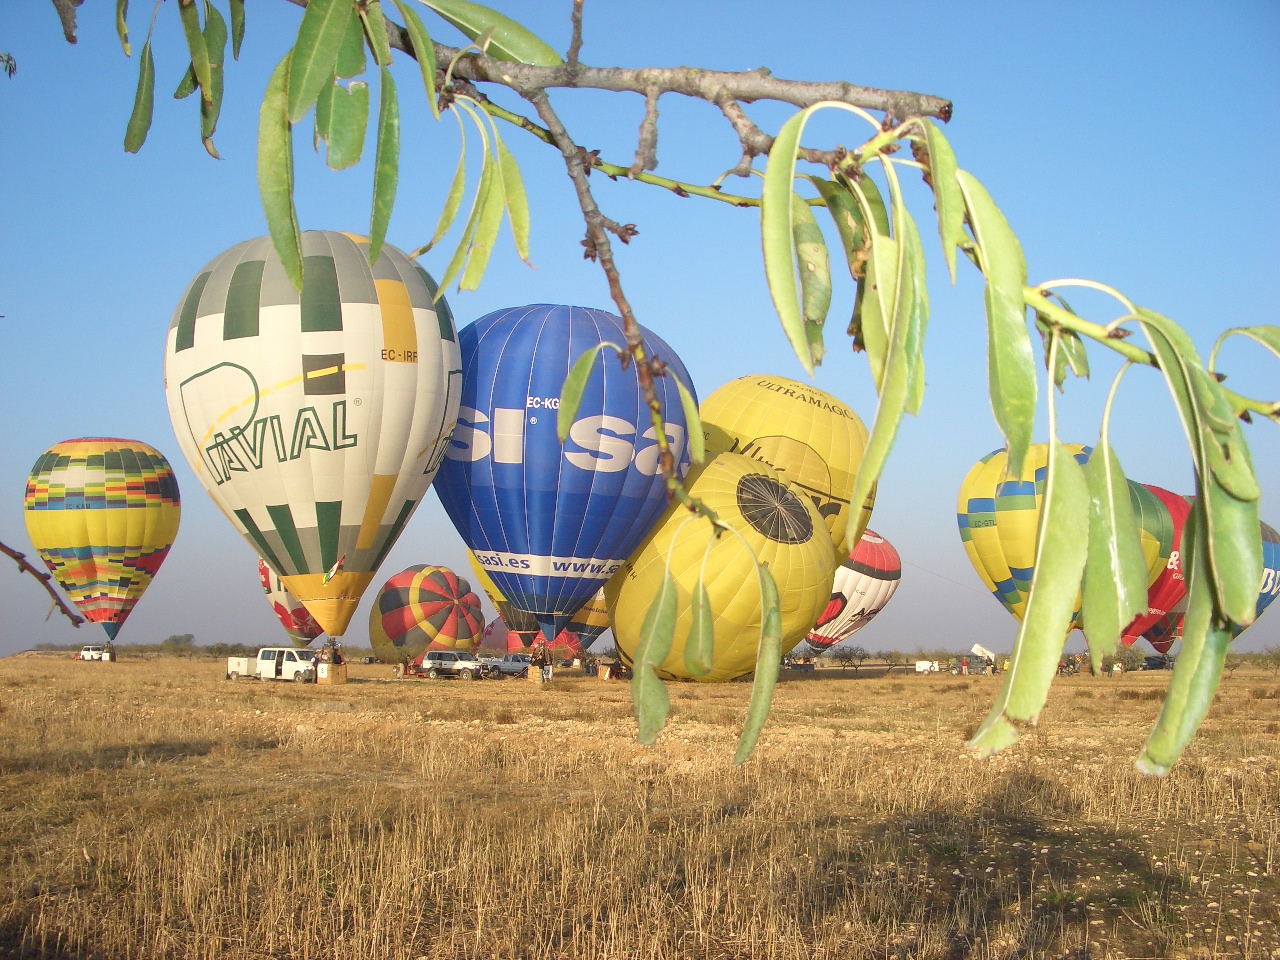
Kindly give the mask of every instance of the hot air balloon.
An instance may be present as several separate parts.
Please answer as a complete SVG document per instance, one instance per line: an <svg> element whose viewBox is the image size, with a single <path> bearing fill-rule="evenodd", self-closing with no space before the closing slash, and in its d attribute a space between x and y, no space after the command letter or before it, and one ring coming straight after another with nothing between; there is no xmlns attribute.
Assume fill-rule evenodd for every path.
<svg viewBox="0 0 1280 960"><path fill-rule="evenodd" d="M632 662L647 609L657 594L668 563L678 589L678 616L672 649L657 671L664 678L722 682L746 675L755 669L762 611L755 565L750 552L735 535L715 537L709 524L677 504L672 506L605 588L618 652L624 662ZM690 492L742 535L759 561L767 563L780 593L783 650L799 643L827 605L836 564L835 553L823 519L807 496L797 494L777 471L751 458L725 452L690 473L686 483ZM714 649L711 672L695 678L685 665L685 643L691 624L691 598L701 572L714 615Z"/></svg>
<svg viewBox="0 0 1280 960"><path fill-rule="evenodd" d="M1159 540L1159 558L1164 562L1155 579L1148 588L1148 609L1125 628L1120 641L1129 647L1158 623L1186 597L1186 588L1180 554L1183 531L1191 505L1187 499L1155 486L1139 485L1156 499L1168 516L1167 522L1158 524L1142 523L1148 511L1140 519L1141 528L1155 533Z"/></svg>
<svg viewBox="0 0 1280 960"><path fill-rule="evenodd" d="M484 627L481 602L466 579L458 577L452 570L441 566L415 565L390 578L379 592L370 611L370 639L375 655L385 663L398 663L414 659L427 649L471 651L480 644Z"/></svg>
<svg viewBox="0 0 1280 960"><path fill-rule="evenodd" d="M174 473L165 456L141 441L106 438L82 438L56 444L39 457L27 480L24 501L26 524L31 541L56 581L89 621L101 624L112 641L160 568L177 533L180 517L180 497Z"/></svg>
<svg viewBox="0 0 1280 960"><path fill-rule="evenodd" d="M463 539L511 606L535 614L545 638L553 639L577 611L622 564L667 505L665 483L659 471L659 447L634 366L623 369L608 350L594 368L566 442L561 446L556 427L559 399L567 372L579 356L603 343L624 344L623 321L608 312L584 308L541 304L493 312L460 331L464 392L458 427L435 484L443 505ZM681 474L689 467L685 423L675 377L694 390L682 363L662 339L642 328L650 354L665 362L668 374L654 383L667 418L664 430Z"/></svg>
<svg viewBox="0 0 1280 960"><path fill-rule="evenodd" d="M764 462L781 472L793 488L809 496L822 516L836 547L840 547L849 524L853 523L855 544L865 529L874 505L874 487L859 511L851 515L849 498L868 438L867 429L853 410L830 394L796 381L771 375L753 375L737 379L715 390L700 406L708 458L724 451L743 454Z"/></svg>
<svg viewBox="0 0 1280 960"><path fill-rule="evenodd" d="M534 614L514 607L494 582L487 572L477 561L474 553L468 549L468 559L472 573L493 604L508 632L508 652L520 652L511 648L512 641L516 643L521 650L532 645L540 630L537 618Z"/></svg>
<svg viewBox="0 0 1280 960"><path fill-rule="evenodd" d="M260 582L274 612L291 640L296 646L304 647L324 632L305 607L295 599L285 586L278 574L274 573L263 559L258 558L258 569Z"/></svg>
<svg viewBox="0 0 1280 960"><path fill-rule="evenodd" d="M888 602L895 593L901 578L901 560L893 546L873 531L866 530L851 555L836 569L830 602L806 637L808 644L818 650L824 650L847 639L868 623Z"/></svg>
<svg viewBox="0 0 1280 960"><path fill-rule="evenodd" d="M595 640L611 627L604 589L600 589L575 614L565 629L577 638L581 651L589 648Z"/></svg>
<svg viewBox="0 0 1280 960"><path fill-rule="evenodd" d="M301 235L306 277L301 294L292 287L268 237L240 243L210 262L187 287L169 328L165 360L167 401L175 433L190 465L222 511L329 635L341 636L373 575L427 490L453 430L462 385L453 320L443 299L431 303L437 287L427 273L389 244L370 268L367 239L339 233L309 231Z"/></svg>
<svg viewBox="0 0 1280 960"><path fill-rule="evenodd" d="M1264 572L1256 607L1256 616L1260 616L1271 604L1280 592L1280 533L1264 522L1261 531ZM1182 598L1163 616L1159 618L1142 633L1142 637L1160 654L1167 654L1175 642L1180 639L1186 606L1185 590Z"/></svg>

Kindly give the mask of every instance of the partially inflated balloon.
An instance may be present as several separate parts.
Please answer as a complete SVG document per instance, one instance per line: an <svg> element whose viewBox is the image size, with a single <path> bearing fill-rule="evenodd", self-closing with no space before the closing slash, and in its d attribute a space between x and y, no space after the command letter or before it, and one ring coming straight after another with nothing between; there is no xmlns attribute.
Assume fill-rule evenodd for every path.
<svg viewBox="0 0 1280 960"><path fill-rule="evenodd" d="M668 562L677 585L678 609L674 645L657 672L665 678L721 682L741 677L755 670L762 613L755 562L740 539L727 533L716 539L709 523L675 503L605 588L618 651L624 662L632 662L646 613L661 585ZM687 490L743 536L760 562L766 563L777 585L781 607L783 651L798 644L829 602L836 559L825 523L808 497L794 493L780 474L752 458L726 452L688 474ZM685 664L685 643L692 622L691 599L701 572L714 616L714 650L710 674L695 678Z"/></svg>
<svg viewBox="0 0 1280 960"><path fill-rule="evenodd" d="M297 646L304 647L323 633L322 629L304 606L295 599L284 584L280 576L272 571L265 561L258 558L258 569L260 582L271 606L279 621L293 643Z"/></svg>
<svg viewBox="0 0 1280 960"><path fill-rule="evenodd" d="M480 644L483 635L484 621L479 597L472 591L469 583L446 567L417 564L390 578L378 593L370 612L370 639L375 653L383 662L396 663L414 659L427 649L470 651Z"/></svg>
<svg viewBox="0 0 1280 960"><path fill-rule="evenodd" d="M609 611L603 587L585 604L581 607L571 620L566 629L575 635L583 649L590 647L592 643L610 627Z"/></svg>
<svg viewBox="0 0 1280 960"><path fill-rule="evenodd" d="M180 520L180 496L173 472L165 456L141 441L86 437L57 444L41 455L29 474L24 497L25 516L29 537L56 581L90 622L100 623L112 640L154 578L175 538Z"/></svg>
<svg viewBox="0 0 1280 960"><path fill-rule="evenodd" d="M836 571L830 601L805 639L812 647L824 650L849 638L869 622L888 602L895 593L901 579L901 561L895 548L876 533L869 530L864 533L851 555L844 560Z"/></svg>
<svg viewBox="0 0 1280 960"><path fill-rule="evenodd" d="M171 419L182 450L214 501L328 633L341 636L373 575L429 487L455 423L462 374L453 322L443 298L432 305L436 286L424 270L388 244L370 268L367 239L333 232L306 232L301 236L306 278L301 294L290 283L268 237L240 243L209 263L188 287L172 319L165 356L166 392Z"/></svg>
<svg viewBox="0 0 1280 960"><path fill-rule="evenodd" d="M1153 512L1145 509L1139 523L1142 529L1155 535L1159 542L1158 560L1162 562L1155 579L1148 588L1148 609L1125 628L1120 640L1127 646L1132 645L1173 610L1187 594L1180 553L1183 531L1190 508L1189 500L1161 488L1148 485L1140 485L1144 491L1156 500L1167 518L1158 523L1148 521Z"/></svg>
<svg viewBox="0 0 1280 960"><path fill-rule="evenodd" d="M536 614L544 637L554 638L629 555L666 506L666 484L660 473L657 437L633 364L623 368L608 347L595 365L564 445L556 435L559 400L568 370L580 356L604 343L625 343L622 319L602 310L541 304L492 312L459 332L465 383L458 428L435 485L453 524L506 599L516 608ZM641 328L650 354L666 363L667 373L653 384L667 418L663 428L681 474L687 469L686 427L676 377L692 392L692 385L680 360L659 337Z"/></svg>
<svg viewBox="0 0 1280 960"><path fill-rule="evenodd" d="M849 498L868 438L867 429L852 409L831 395L806 384L778 376L755 375L739 378L715 390L700 407L708 457L723 452L741 453L766 463L783 474L792 487L812 499L838 549L849 525L853 525L853 540L860 538L870 518L875 498L874 487L859 511L851 515Z"/></svg>

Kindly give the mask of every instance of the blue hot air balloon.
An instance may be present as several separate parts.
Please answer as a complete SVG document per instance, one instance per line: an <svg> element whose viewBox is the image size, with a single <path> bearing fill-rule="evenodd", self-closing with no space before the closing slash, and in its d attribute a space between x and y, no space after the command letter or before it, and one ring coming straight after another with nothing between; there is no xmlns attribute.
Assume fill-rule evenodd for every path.
<svg viewBox="0 0 1280 960"><path fill-rule="evenodd" d="M624 344L623 320L608 312L588 308L540 304L495 311L458 332L464 383L456 430L435 484L443 505L466 544L512 606L534 614L548 640L555 637L633 551L666 506L665 485L660 473L657 438L633 365L623 369L607 348L595 366L565 445L557 438L557 412L564 379L577 357L603 343ZM669 375L657 379L656 388L664 410L665 432L681 475L690 467L686 425L674 376L694 392L685 366L663 340L641 328L650 354L666 363Z"/></svg>

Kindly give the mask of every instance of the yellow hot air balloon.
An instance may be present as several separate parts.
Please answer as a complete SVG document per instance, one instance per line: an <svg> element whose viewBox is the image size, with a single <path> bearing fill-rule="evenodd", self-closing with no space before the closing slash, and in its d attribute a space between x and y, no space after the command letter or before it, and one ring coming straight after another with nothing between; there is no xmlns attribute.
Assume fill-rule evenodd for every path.
<svg viewBox="0 0 1280 960"><path fill-rule="evenodd" d="M180 499L176 479L165 456L141 441L101 438L85 438L58 443L43 454L29 473L24 499L25 515L29 537L57 582L89 621L101 624L112 641L151 582L175 539L180 519Z"/></svg>
<svg viewBox="0 0 1280 960"><path fill-rule="evenodd" d="M966 553L985 585L1017 620L1023 620L1034 568L1036 536L1047 470L1048 445L1031 445L1020 476L1006 479L1007 452L1003 447L987 455L971 468L961 485L957 508L957 519ZM1164 569L1169 553L1162 550L1162 540L1167 544L1172 537L1162 529L1168 525L1167 512L1150 492L1129 480L1131 502L1139 528L1149 587ZM1088 446L1066 443L1065 448L1083 466L1093 451Z"/></svg>
<svg viewBox="0 0 1280 960"><path fill-rule="evenodd" d="M761 615L757 576L751 554L737 537L725 534L707 551L714 538L709 524L676 504L669 508L652 532L605 587L618 652L627 663L632 661L646 612L662 581L668 560L678 588L679 610L673 647L657 672L665 678L724 682L755 670ZM688 474L687 489L742 535L760 561L767 563L779 589L784 651L801 641L830 601L836 554L821 515L807 496L797 495L780 473L752 458L725 452ZM714 614L715 641L712 668L707 676L694 678L685 665L684 647L691 623L691 598L701 571Z"/></svg>
<svg viewBox="0 0 1280 960"><path fill-rule="evenodd" d="M444 299L432 303L437 287L424 270L389 244L370 268L367 238L311 230L301 235L305 282L300 294L290 283L268 237L240 243L210 262L189 285L172 319L165 354L166 394L172 423L183 453L215 502L331 637L342 635L366 587L431 484L455 425L461 387L460 357L452 318Z"/></svg>
<svg viewBox="0 0 1280 960"><path fill-rule="evenodd" d="M724 451L747 455L777 469L793 487L811 499L838 548L852 522L852 543L857 543L870 519L875 497L875 488L852 518L849 499L868 438L868 430L854 411L836 398L807 384L772 375L751 375L726 383L704 400L700 408L708 458Z"/></svg>

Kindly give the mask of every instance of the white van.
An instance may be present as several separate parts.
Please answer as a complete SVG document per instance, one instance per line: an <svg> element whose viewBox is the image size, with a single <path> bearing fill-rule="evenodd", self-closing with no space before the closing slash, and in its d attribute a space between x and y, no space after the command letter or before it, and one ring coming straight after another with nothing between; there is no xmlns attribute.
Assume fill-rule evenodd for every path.
<svg viewBox="0 0 1280 960"><path fill-rule="evenodd" d="M301 683L315 681L315 651L288 647L267 647L259 650L255 658L241 657L228 657L227 680L237 680L241 677L255 677L260 680L283 680Z"/></svg>

